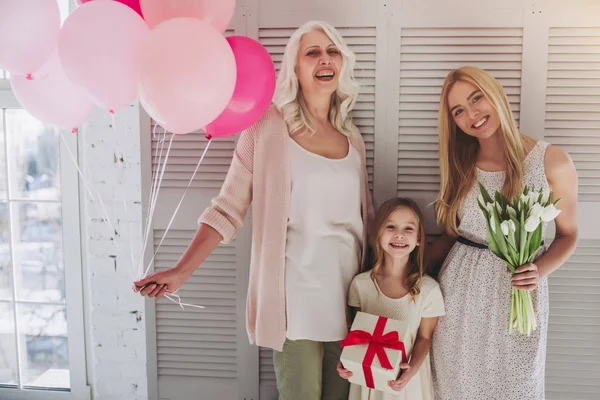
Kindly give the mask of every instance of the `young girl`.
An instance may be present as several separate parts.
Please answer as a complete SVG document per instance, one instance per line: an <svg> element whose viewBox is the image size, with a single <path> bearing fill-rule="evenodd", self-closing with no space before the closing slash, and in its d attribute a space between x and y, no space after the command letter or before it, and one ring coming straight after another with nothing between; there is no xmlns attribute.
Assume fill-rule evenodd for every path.
<svg viewBox="0 0 600 400"><path fill-rule="evenodd" d="M433 388L429 356L429 352L432 335L437 322L437 317L445 314L441 291L436 281L428 276L424 275L424 255L425 237L423 217L418 207L411 199L397 198L386 201L378 210L370 237L370 244L373 251L372 270L356 276L350 286L348 304L356 310L401 321L403 325L403 331L399 332L410 362L401 364L401 373L397 379L389 382L390 387L397 391L396 395L374 390L356 385L351 385L349 400L410 400L433 399ZM348 379L353 374L339 362L337 369L342 378Z"/></svg>

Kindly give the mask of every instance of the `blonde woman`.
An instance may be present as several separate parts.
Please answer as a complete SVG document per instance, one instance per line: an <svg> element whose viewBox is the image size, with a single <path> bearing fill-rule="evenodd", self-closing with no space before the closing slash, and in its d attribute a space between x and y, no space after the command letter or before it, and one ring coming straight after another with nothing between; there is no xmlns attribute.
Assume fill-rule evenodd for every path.
<svg viewBox="0 0 600 400"><path fill-rule="evenodd" d="M573 163L566 152L543 141L537 141L519 132L502 86L485 71L472 67L464 67L449 73L443 86L439 116L441 186L436 205L437 219L446 232L431 248L429 255L431 266L445 260L438 276L446 307L446 316L440 317L432 345L432 357L436 399L463 399L544 400L544 374L549 301L547 277L564 263L575 250L577 239L577 176ZM510 197L521 191L524 185L552 190L556 198L562 198L560 205L561 213L556 220L556 238L534 263L520 267L512 278L501 260L494 256L486 247L485 220L477 205L478 180L492 192L501 190ZM511 286L532 291L538 329L530 336L507 333Z"/></svg>
<svg viewBox="0 0 600 400"><path fill-rule="evenodd" d="M287 45L278 82L275 104L257 124L241 134L228 175L219 195L199 219L200 226L191 244L175 267L135 283L137 289L149 297L161 297L166 292L174 292L185 282L220 242L230 242L243 221L248 208L252 202L252 250L247 301L247 329L251 342L274 349L274 363L280 400L348 399L348 384L335 372L341 351L339 343L347 334L347 291L354 276L360 271L368 217L372 212L367 180L365 146L360 134L351 121L350 113L357 99L358 87L353 75L355 57L334 27L322 22L309 22L294 32Z"/></svg>

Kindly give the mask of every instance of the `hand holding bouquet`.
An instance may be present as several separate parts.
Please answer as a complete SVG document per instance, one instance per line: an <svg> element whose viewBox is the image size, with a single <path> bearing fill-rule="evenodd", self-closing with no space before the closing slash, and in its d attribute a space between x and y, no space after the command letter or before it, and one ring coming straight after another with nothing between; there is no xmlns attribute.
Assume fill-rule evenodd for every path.
<svg viewBox="0 0 600 400"><path fill-rule="evenodd" d="M506 263L511 273L515 274L516 269L523 265L532 263L542 242L542 232L543 222L548 222L554 220L560 212L556 207L560 199L553 202L551 192L544 193L541 189L537 191L532 187L525 187L523 193L515 197L511 202L501 193L497 191L492 199L483 185L479 184L481 194L478 198L478 203L487 221L486 235L489 249ZM511 294L511 305L509 326L508 330L511 334L514 328L519 333L530 335L532 331L537 330L537 325L530 292L526 290L513 288Z"/></svg>

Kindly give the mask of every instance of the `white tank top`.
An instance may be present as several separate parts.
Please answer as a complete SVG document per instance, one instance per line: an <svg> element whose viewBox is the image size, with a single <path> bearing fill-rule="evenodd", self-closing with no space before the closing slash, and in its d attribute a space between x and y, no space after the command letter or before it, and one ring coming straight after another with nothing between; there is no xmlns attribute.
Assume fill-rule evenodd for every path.
<svg viewBox="0 0 600 400"><path fill-rule="evenodd" d="M359 261L362 245L363 223L361 215L361 166L360 153L350 145L347 156L341 159L330 159L310 152L289 138L289 150L291 169L291 191L287 233L285 281L286 287L287 338L293 340L305 339L324 342L342 340L347 335L348 329L346 315L348 289L353 278L359 272Z"/></svg>

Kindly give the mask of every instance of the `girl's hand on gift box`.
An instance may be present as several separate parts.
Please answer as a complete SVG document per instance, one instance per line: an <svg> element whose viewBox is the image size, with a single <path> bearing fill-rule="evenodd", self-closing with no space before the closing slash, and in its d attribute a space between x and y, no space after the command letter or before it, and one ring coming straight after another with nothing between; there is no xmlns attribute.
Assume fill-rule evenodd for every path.
<svg viewBox="0 0 600 400"><path fill-rule="evenodd" d="M338 361L337 367L337 371L341 378L345 379L349 379L353 374L352 372L344 368L341 362L342 361Z"/></svg>
<svg viewBox="0 0 600 400"><path fill-rule="evenodd" d="M410 380L416 373L418 370L407 363L401 363L400 368L402 372L398 379L389 382L389 386L395 391L399 391L403 390Z"/></svg>

